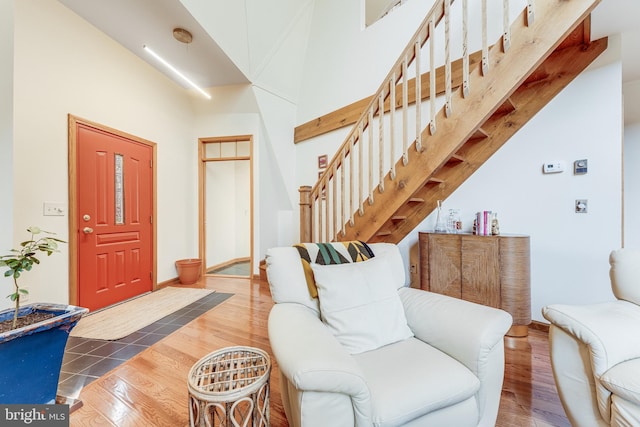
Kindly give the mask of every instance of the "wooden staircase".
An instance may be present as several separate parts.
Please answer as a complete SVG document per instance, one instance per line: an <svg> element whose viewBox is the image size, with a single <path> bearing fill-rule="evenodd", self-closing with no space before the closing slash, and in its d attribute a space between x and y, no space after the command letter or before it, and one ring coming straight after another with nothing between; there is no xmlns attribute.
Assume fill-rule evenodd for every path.
<svg viewBox="0 0 640 427"><path fill-rule="evenodd" d="M381 179L375 190L371 189L368 200L353 214L353 198L362 199L362 191L353 190L356 184L345 184L345 170L352 171L355 167L347 158L356 152L355 144L362 138L363 124L349 137L329 166L328 172L313 189L301 188L301 240L362 240L372 242L399 242L436 208L438 200L444 200L539 111L606 49L608 40L590 41L590 13L599 2L592 0L548 0L535 4L535 22L527 22L529 10L525 10L511 26L510 47L506 53L502 43L495 44L488 51L488 74L478 64L469 73L470 91L465 95L460 87L451 94L449 116L444 106L434 119L437 126L434 135L427 124L421 133L422 147L416 150L416 141L403 153L404 158L395 159L395 167ZM322 225L323 217L327 222L330 217L334 224ZM396 94L390 89L387 101ZM389 109L381 104L378 113ZM342 196L338 200L330 194Z"/></svg>
<svg viewBox="0 0 640 427"><path fill-rule="evenodd" d="M437 206L437 200L444 200L450 195L539 111L591 63L599 55L607 48L607 38L591 42L576 39L588 25L584 21L566 41L574 45L564 45L551 54L464 143L444 161L442 166L435 170L427 177L427 181L380 226L362 227L349 227L346 235L337 240L346 240L359 239L374 242L390 242L397 243L419 225Z"/></svg>

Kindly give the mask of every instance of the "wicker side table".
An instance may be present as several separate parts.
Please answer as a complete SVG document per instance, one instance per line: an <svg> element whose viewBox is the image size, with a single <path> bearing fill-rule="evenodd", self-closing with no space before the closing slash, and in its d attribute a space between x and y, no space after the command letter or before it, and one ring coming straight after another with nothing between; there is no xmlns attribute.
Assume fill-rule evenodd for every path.
<svg viewBox="0 0 640 427"><path fill-rule="evenodd" d="M267 353L258 348L237 346L224 348L209 354L198 361L191 369L188 378L190 426L261 427L270 425L269 402L269 382L271 363Z"/></svg>

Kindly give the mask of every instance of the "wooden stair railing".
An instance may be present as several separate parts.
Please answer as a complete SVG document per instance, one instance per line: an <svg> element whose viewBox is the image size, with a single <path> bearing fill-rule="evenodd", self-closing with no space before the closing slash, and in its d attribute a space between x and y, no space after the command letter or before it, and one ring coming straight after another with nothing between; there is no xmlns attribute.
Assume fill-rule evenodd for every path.
<svg viewBox="0 0 640 427"><path fill-rule="evenodd" d="M550 0L536 6L534 21L532 1L528 1L524 11L509 28L508 0L504 2L504 26L500 42L489 49L487 41L486 17L482 25L483 41L481 66L469 70L466 34L463 38L463 86L455 93L451 87L451 66L449 41L451 0L437 2L366 109L329 165L325 173L314 187L301 187L301 241L351 240L386 241L397 242L415 227L434 207L434 200L445 198L488 158L517 128L509 120L527 121L540 107L523 108L519 114L512 96L519 94L524 100L527 86L533 83L527 79L579 23L583 21L597 4L598 0ZM414 108L415 116L408 117L408 85L410 74L420 76L421 50L426 44L429 48L430 86L428 124L423 127L422 102L417 102ZM434 51L433 37L437 24L445 20L445 96L443 108L436 114ZM556 67L548 66L561 77L550 79L550 83L565 81L564 85L550 84L556 93L570 81L563 77L561 60L555 60ZM502 137L494 137L488 130L490 124L506 127L506 131L493 132ZM415 99L422 99L421 79L415 79ZM467 0L462 1L463 22L467 22ZM483 0L483 11L487 0Z"/></svg>

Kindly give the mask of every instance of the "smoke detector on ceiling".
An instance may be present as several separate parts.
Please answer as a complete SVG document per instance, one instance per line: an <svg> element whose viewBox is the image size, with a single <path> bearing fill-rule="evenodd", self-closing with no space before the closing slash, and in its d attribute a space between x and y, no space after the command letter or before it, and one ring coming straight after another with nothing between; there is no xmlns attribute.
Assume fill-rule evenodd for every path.
<svg viewBox="0 0 640 427"><path fill-rule="evenodd" d="M173 35L176 40L182 43L187 44L191 43L193 39L192 35L188 30L181 28L178 27L173 29Z"/></svg>

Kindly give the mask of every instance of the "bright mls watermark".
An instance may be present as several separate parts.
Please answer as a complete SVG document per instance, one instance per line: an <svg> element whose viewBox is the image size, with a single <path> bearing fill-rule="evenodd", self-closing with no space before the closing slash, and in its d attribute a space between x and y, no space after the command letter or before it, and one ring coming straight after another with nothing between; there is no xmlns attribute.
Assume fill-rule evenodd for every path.
<svg viewBox="0 0 640 427"><path fill-rule="evenodd" d="M23 426L48 427L69 427L69 405L39 404L34 405L12 404L0 404L0 425L4 427Z"/></svg>

